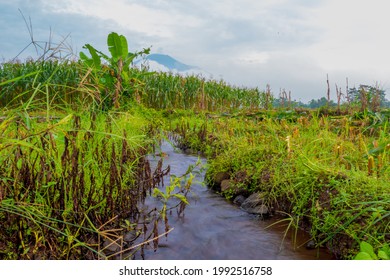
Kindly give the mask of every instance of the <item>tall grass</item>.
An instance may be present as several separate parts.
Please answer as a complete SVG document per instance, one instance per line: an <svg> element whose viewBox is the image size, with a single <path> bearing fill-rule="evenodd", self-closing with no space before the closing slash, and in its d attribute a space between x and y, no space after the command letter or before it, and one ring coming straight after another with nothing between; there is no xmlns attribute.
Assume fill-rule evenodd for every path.
<svg viewBox="0 0 390 280"><path fill-rule="evenodd" d="M154 175L146 158L149 148L154 142L151 137L156 130L144 117L136 113L99 111L85 100L94 101L94 84L89 89L83 78L89 72L76 62L40 61L29 61L25 63L2 64L1 72L0 155L0 220L2 227L0 234L0 259L48 259L107 258L107 241L131 253L131 248L137 249L136 241L142 244L155 235L155 231L145 224L147 213L140 213L138 206L165 174L158 169ZM134 232L135 237L131 240L124 241L124 235L129 232ZM157 222L151 227L157 227Z"/></svg>
<svg viewBox="0 0 390 280"><path fill-rule="evenodd" d="M390 144L388 119L383 117L381 125L371 129L375 123L369 119L358 119L346 117L335 118L319 116L314 112L310 115L298 116L292 120L288 120L264 116L250 115L231 117L222 115L214 118L193 116L174 121L170 123L186 146L190 146L203 151L209 156L206 180L211 187L220 172L229 174L232 187L223 194L229 198L233 198L239 193L263 192L273 214L287 213L287 220L293 221L291 226L304 228L311 233L312 240L319 246L328 246L336 256L342 258L352 258L357 251L362 240L367 241L378 248L389 242L390 218L390 171Z"/></svg>
<svg viewBox="0 0 390 280"><path fill-rule="evenodd" d="M128 114L114 115L91 113L71 113L56 119L47 121L45 117L32 117L27 111L21 112L17 110L7 113L0 126L2 138L0 149L0 161L2 167L0 171L0 203L2 230L0 234L0 243L4 249L2 258L84 258L93 251L92 258L104 257L102 245L98 240L107 228L115 230L115 235L120 236L126 229L120 226L126 218L133 225L139 218L138 203L143 200L154 185L149 163L145 160L147 139L140 124L135 125L131 123L140 121ZM10 255L4 255L6 250Z"/></svg>

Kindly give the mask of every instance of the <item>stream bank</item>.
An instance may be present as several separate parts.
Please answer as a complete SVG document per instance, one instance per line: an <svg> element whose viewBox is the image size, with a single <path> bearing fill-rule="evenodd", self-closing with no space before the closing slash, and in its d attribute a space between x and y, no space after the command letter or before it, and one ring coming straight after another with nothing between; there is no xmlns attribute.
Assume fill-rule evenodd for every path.
<svg viewBox="0 0 390 280"><path fill-rule="evenodd" d="M257 215L249 214L236 205L231 203L211 189L207 188L203 182L206 171L198 169L189 193L187 197L189 204L182 215L178 215L174 209L168 216L169 226L172 230L167 236L159 239L157 251L151 246L144 249L144 259L194 260L199 259L270 259L274 260L311 259L332 259L332 255L324 248L309 250L304 245L311 239L306 233L300 230L294 235L290 232L285 234L286 224L270 225L278 221L274 219L265 220ZM188 166L195 165L197 161L201 160L202 164L206 164L206 160L197 155L187 154L175 148L167 142L163 142L159 154L164 155L164 168L170 165L170 174L178 176L186 172ZM161 201L155 197L148 197L145 202L145 206L149 209L161 207ZM161 156L154 156L149 158L152 169L157 166ZM169 185L169 175L164 178L164 185ZM160 232L164 232L164 225L161 226ZM139 254L134 258L140 258Z"/></svg>

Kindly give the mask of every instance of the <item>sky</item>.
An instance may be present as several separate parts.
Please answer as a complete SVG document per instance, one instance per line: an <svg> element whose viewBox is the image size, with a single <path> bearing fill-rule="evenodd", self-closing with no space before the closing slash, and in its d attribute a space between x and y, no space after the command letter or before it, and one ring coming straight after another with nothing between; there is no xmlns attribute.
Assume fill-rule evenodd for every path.
<svg viewBox="0 0 390 280"><path fill-rule="evenodd" d="M87 43L108 54L106 43L107 35L113 31L126 36L131 50L135 52L151 46L151 53L161 53L169 55L183 63L199 67L211 74L216 79L222 79L233 85L265 89L268 83L277 98L281 89L291 92L292 99L305 102L326 96L327 89L326 76L330 76L331 98L336 99L336 84L345 94L347 77L349 88L360 84L377 85L388 92L386 97L390 100L390 48L388 0L239 0L209 1L199 0L64 0L60 1L44 0L0 0L0 58L2 62L12 59L32 41L20 10L27 20L31 19L34 40L60 42L66 37L66 45L77 55ZM32 45L19 56L37 56Z"/></svg>

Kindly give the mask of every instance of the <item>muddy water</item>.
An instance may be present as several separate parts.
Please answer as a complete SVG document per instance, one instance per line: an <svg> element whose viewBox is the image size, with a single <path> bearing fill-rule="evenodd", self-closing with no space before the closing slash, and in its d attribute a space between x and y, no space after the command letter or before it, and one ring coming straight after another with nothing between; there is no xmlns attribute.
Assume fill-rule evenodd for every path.
<svg viewBox="0 0 390 280"><path fill-rule="evenodd" d="M284 238L284 228L275 226L267 229L266 227L275 221L265 221L243 211L237 206L230 203L220 196L200 183L203 179L204 171L196 176L197 181L192 186L188 198L190 205L186 207L184 214L179 217L174 209L169 216L169 226L174 228L169 234L167 238L163 237L159 241L159 248L155 251L151 248L145 248L145 259L176 260L185 260L208 259L214 260L223 259L269 259L273 260L284 259L292 260L297 259L332 259L331 255L326 250L307 250L303 244L310 238L302 232L299 232L296 242L292 242L290 233ZM189 165L196 163L199 157L195 155L188 155L173 148L168 142L162 142L161 150L165 155L164 165L170 165L171 173L179 176L185 173ZM151 198L146 202L149 207L161 206L161 202L156 198ZM159 157L150 157L152 166L157 164ZM165 185L169 184L169 178L166 178ZM205 160L201 159L204 165ZM163 227L160 232L164 232Z"/></svg>

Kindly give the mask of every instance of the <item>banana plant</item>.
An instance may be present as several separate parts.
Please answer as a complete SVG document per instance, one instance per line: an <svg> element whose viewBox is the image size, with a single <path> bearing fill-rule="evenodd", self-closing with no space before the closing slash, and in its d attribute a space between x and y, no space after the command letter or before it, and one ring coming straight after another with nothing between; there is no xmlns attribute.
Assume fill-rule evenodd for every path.
<svg viewBox="0 0 390 280"><path fill-rule="evenodd" d="M113 32L108 35L107 40L108 49L111 56L109 56L97 50L89 44L87 44L83 47L89 51L90 57L80 51L80 58L83 63L94 72L94 74L100 75L99 83L103 85L103 91L107 93L113 93L110 99L110 103L116 108L120 106L119 100L124 91L131 91L133 86L134 87L141 84L136 76L131 72L131 64L136 57L149 54L150 52L150 48L146 48L139 52L129 53L127 40L125 36Z"/></svg>

